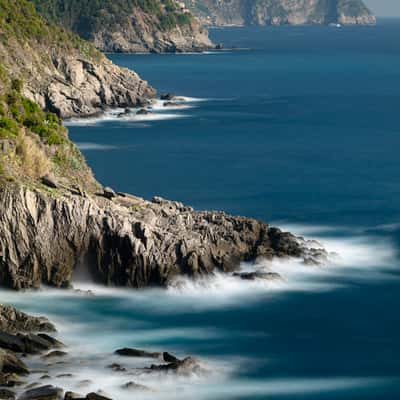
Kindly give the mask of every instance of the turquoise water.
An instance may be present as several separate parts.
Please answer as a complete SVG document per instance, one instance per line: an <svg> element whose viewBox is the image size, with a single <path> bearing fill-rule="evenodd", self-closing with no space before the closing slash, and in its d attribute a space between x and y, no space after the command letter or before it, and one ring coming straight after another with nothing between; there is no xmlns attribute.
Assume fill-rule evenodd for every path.
<svg viewBox="0 0 400 400"><path fill-rule="evenodd" d="M285 276L285 282L276 285L239 282L217 276L201 284L186 283L181 290L131 292L93 287L96 297L56 292L20 295L8 293L8 301L31 311L45 313L58 321L62 336L88 363L80 375L94 377L96 384L120 399L131 398L119 388L122 377L114 378L104 367L111 359L109 355L116 347L135 346L200 356L213 372L210 377L179 380L172 377L138 377L137 381L158 389L150 398L239 399L311 399L392 400L400 397L400 281L398 252L400 243L399 126L400 83L400 20L382 20L378 26L339 29L317 27L228 29L211 31L216 41L244 49L203 55L112 55L113 61L138 72L162 92L171 92L194 98L185 108L155 110L155 114L138 120L122 120L109 116L101 120L70 124L71 137L81 148L99 180L119 191L129 191L147 198L157 195L179 200L201 209L208 208L252 216L283 225L294 232L317 238L340 257L322 268L312 269L291 261L272 265ZM74 384L62 381L64 387Z"/></svg>

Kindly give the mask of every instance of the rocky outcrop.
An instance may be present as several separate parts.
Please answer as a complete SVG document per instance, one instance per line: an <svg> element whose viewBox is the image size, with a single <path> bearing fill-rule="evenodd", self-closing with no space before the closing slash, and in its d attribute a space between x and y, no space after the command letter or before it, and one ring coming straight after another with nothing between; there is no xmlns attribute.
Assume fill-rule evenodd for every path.
<svg viewBox="0 0 400 400"><path fill-rule="evenodd" d="M76 116L88 116L100 113L107 107L126 107L139 106L143 103L144 99L155 95L155 91L134 72L124 68L117 67L104 57L101 63L74 57L59 57L53 59L54 73L45 86L28 85L26 89L25 94L34 100L43 108L56 113L63 118L68 118Z"/></svg>
<svg viewBox="0 0 400 400"><path fill-rule="evenodd" d="M333 23L347 25L351 24L368 25L372 25L376 23L376 19L365 5L362 0L186 0L186 2L191 9L200 19L204 24L221 26L232 25L279 25L288 24L292 25L313 24L328 24Z"/></svg>
<svg viewBox="0 0 400 400"><path fill-rule="evenodd" d="M111 200L104 197L102 193L83 196L66 191L59 191L56 196L50 196L39 190L33 190L16 184L0 187L0 285L16 289L39 287L42 283L58 287L68 287L71 283L74 272L88 274L96 281L103 284L138 288L153 285L165 286L178 275L197 277L218 271L225 272L236 270L242 260L252 260L258 257L310 257L309 251L292 235L270 227L266 224L249 218L231 216L221 212L200 212L176 202L172 202L157 198L151 202L129 195L118 195Z"/></svg>
<svg viewBox="0 0 400 400"><path fill-rule="evenodd" d="M88 116L100 113L107 107L128 107L143 104L143 98L154 96L155 91L135 73L127 69L116 66L89 43L82 40L77 36L56 25L50 24L37 14L31 4L24 0L11 0L0 4L0 77L0 93L4 77L19 78L23 84L23 94L40 105L42 109L55 112L63 118Z"/></svg>
<svg viewBox="0 0 400 400"><path fill-rule="evenodd" d="M38 12L50 20L60 24L80 35L84 39L92 41L99 50L106 52L174 52L203 51L213 46L208 36L207 30L201 26L198 20L191 15L181 2L174 0L165 1L161 0L153 0L129 2L118 0L104 0L100 2L93 0L86 0L84 8L77 2L71 2L67 6L62 2L56 2L48 0L31 0L36 4Z"/></svg>
<svg viewBox="0 0 400 400"><path fill-rule="evenodd" d="M100 29L92 33L90 38L98 49L105 52L154 53L170 53L199 52L207 50L214 47L208 36L208 32L205 28L201 27L198 21L194 19L186 25L182 26L177 25L165 31L158 28L154 16L144 13L139 10L132 10L129 20L122 26L116 26L112 29Z"/></svg>

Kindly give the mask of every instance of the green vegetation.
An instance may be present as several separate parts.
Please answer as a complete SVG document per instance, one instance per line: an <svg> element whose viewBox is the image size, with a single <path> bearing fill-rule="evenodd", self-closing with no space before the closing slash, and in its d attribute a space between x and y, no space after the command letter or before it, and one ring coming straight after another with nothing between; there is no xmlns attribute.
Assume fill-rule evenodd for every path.
<svg viewBox="0 0 400 400"><path fill-rule="evenodd" d="M154 24L155 28L165 31L173 29L177 26L189 25L192 20L192 16L180 12L177 8L175 0L31 0L35 5L38 12L44 16L50 21L59 23L77 33L84 39L92 39L95 33L105 29L115 31L130 23L132 14L137 11L147 14L148 18L146 22Z"/></svg>
<svg viewBox="0 0 400 400"><path fill-rule="evenodd" d="M16 137L21 127L27 128L32 132L36 134L46 143L50 145L58 145L63 143L65 139L66 133L65 129L56 115L51 113L47 113L41 110L37 104L21 95L22 82L14 79L11 83L11 90L3 99L3 110L7 109L8 112L0 118L0 127L3 131L2 137Z"/></svg>
<svg viewBox="0 0 400 400"><path fill-rule="evenodd" d="M93 45L84 41L74 34L66 29L48 22L36 12L35 7L32 3L26 0L0 0L0 43L7 44L11 44L14 40L22 44L35 42L39 45L48 46L56 46L67 51L74 49L79 50L81 53L91 57L99 57L99 54ZM0 71L0 78L4 71Z"/></svg>

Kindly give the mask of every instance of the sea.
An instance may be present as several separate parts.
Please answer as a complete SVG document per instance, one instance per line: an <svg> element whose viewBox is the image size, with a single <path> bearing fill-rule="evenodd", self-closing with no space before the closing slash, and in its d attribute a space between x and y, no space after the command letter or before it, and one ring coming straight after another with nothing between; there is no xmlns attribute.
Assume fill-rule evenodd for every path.
<svg viewBox="0 0 400 400"><path fill-rule="evenodd" d="M105 186L151 199L154 195L180 201L197 209L210 209L257 218L302 236L320 241L335 256L322 266L306 266L297 260L264 261L266 267L282 273L281 282L247 282L219 274L198 282L185 281L182 286L166 289L133 290L100 287L88 282L73 282L80 291L58 291L50 288L26 293L0 292L1 300L34 314L45 315L56 323L60 337L67 345L68 357L50 371L53 376L39 380L44 371L31 375L30 381L55 384L79 393L101 390L115 400L142 399L226 400L230 399L357 400L395 400L400 398L400 45L400 19L380 19L375 27L260 27L213 29L209 32L215 43L224 43L224 50L195 54L109 54L114 63L136 71L161 93L173 93L180 97L177 105L155 102L149 115L119 115L124 110L110 110L102 118L66 121L71 137L84 154L96 176ZM157 362L153 360L122 358L112 353L121 346L168 352L180 357L197 356L208 373L185 376L144 373L140 368ZM128 381L147 386L148 390L130 390L123 387ZM26 362L43 371L43 360L37 357ZM115 361L127 369L117 373L106 367Z"/></svg>

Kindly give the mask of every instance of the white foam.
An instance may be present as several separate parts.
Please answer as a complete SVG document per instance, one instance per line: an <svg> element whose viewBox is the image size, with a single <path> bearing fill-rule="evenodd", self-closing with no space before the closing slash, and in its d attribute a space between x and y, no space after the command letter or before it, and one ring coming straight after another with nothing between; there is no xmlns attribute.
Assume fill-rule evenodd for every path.
<svg viewBox="0 0 400 400"><path fill-rule="evenodd" d="M75 142L76 146L81 150L101 151L112 150L117 149L117 147L112 145L105 145L96 143L88 142Z"/></svg>
<svg viewBox="0 0 400 400"><path fill-rule="evenodd" d="M184 326L171 322L171 326L155 323L158 315L176 315L218 309L247 307L254 302L267 301L294 291L318 291L335 290L347 285L347 280L378 279L394 278L385 272L397 265L395 246L386 238L355 234L351 228L340 227L339 232L347 232L346 236L337 237L335 227L285 226L295 233L304 235L310 233L330 251L338 253L328 264L320 267L307 266L297 259L286 259L262 260L256 263L242 263L242 270L276 271L284 278L280 281L247 281L219 273L196 281L183 279L176 285L167 289L132 290L97 286L90 283L74 283L82 292L47 289L37 292L16 293L0 291L1 302L11 303L28 311L48 315L57 325L61 338L68 346L67 364L51 367L52 379L47 382L76 392L85 393L102 389L113 398L128 400L133 396L138 399L181 399L210 400L230 398L234 394L242 397L275 395L310 394L318 392L332 392L385 384L385 379L360 377L319 379L257 379L245 380L237 378L239 372L264 360L246 360L228 355L221 359L201 358L205 365L213 373L206 377L196 375L184 378L169 374L153 374L141 373L138 369L160 361L122 358L112 354L116 348L126 346L138 347L156 351L171 351L181 357L187 356L182 348L176 348L165 343L184 343L191 340L208 343L243 333L204 325L200 327ZM146 386L155 391L126 391L120 387L131 380ZM120 317L96 312L97 307L106 307L109 303L121 313ZM105 367L114 362L120 363L129 370L125 373L112 372ZM33 367L43 367L43 360L37 357L26 361ZM74 377L54 378L57 373L73 373ZM78 381L91 379L87 387L80 389ZM153 315L150 320L141 320L140 315ZM38 381L38 375L33 374L29 379ZM95 296L85 293L89 289Z"/></svg>

